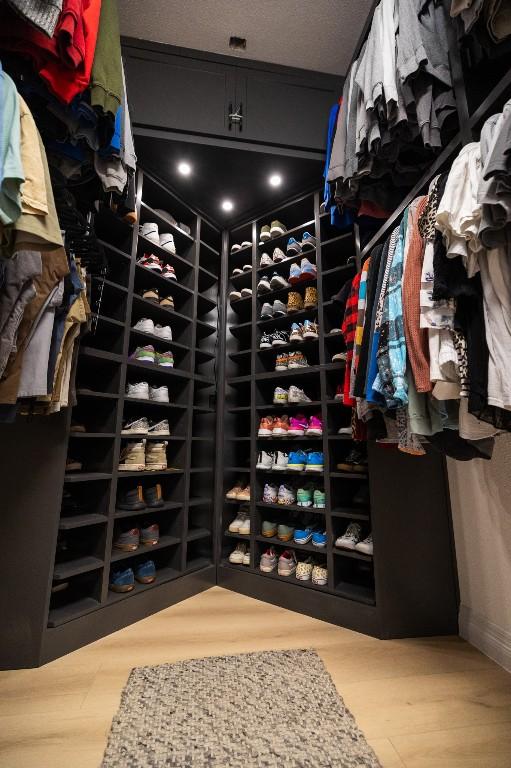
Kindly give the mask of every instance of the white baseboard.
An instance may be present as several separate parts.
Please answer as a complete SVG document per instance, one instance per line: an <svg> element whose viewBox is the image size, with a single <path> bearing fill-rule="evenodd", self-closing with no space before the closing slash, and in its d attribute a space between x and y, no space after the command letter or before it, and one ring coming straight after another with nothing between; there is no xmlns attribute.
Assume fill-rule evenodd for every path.
<svg viewBox="0 0 511 768"><path fill-rule="evenodd" d="M509 672L511 672L511 632L505 630L469 608L462 603L459 614L459 630L462 637Z"/></svg>

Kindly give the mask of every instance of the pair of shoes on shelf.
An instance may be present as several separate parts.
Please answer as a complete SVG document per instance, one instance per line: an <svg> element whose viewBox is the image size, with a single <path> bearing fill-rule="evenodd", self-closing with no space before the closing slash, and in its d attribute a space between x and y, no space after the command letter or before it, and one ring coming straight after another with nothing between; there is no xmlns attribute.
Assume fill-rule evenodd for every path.
<svg viewBox="0 0 511 768"><path fill-rule="evenodd" d="M143 299L159 305L160 306L169 309L174 309L174 301L172 296L168 295L160 298L158 289L154 287L152 288L144 289L142 295Z"/></svg>
<svg viewBox="0 0 511 768"><path fill-rule="evenodd" d="M261 309L260 318L262 320L269 320L288 315L287 314L287 308L286 304L277 298L273 303L273 305L268 302L264 303Z"/></svg>
<svg viewBox="0 0 511 768"><path fill-rule="evenodd" d="M306 395L304 391L295 385L291 385L288 390L281 387L276 387L274 391L273 402L276 405L299 404L312 402L310 398Z"/></svg>
<svg viewBox="0 0 511 768"><path fill-rule="evenodd" d="M135 383L128 383L126 390L126 397L129 399L138 399L164 403L169 403L169 395L167 386L161 386L157 387L149 386L148 382L139 382Z"/></svg>
<svg viewBox="0 0 511 768"><path fill-rule="evenodd" d="M145 223L138 226L141 235L165 250L175 255L176 253L174 238L171 233L159 233L158 223Z"/></svg>
<svg viewBox="0 0 511 768"><path fill-rule="evenodd" d="M240 291L234 290L229 293L229 299L231 304L244 298L250 298L252 295L252 289L245 287Z"/></svg>
<svg viewBox="0 0 511 768"><path fill-rule="evenodd" d="M172 351L161 352L157 352L152 345L144 345L146 346L137 347L134 352L129 355L129 360L149 364L170 368L174 368L174 359Z"/></svg>
<svg viewBox="0 0 511 768"><path fill-rule="evenodd" d="M279 486L272 483L266 483L263 490L263 495L262 502L266 504L281 504L284 506L291 506L295 505L307 508L324 509L326 504L326 496L324 490L316 488L311 484L305 485L301 484L296 491L292 485L286 483Z"/></svg>
<svg viewBox="0 0 511 768"><path fill-rule="evenodd" d="M358 448L353 448L344 461L337 464L335 468L341 472L358 473L366 473L368 463L365 451Z"/></svg>
<svg viewBox="0 0 511 768"><path fill-rule="evenodd" d="M258 437L301 437L306 436L313 437L322 436L323 432L323 424L321 414L313 415L308 418L302 414L298 414L289 418L285 413L281 416L276 417L270 416L265 416L261 418L258 432Z"/></svg>
<svg viewBox="0 0 511 768"><path fill-rule="evenodd" d="M116 509L122 511L131 511L133 512L142 511L148 508L152 508L157 509L163 507L165 503L162 496L162 485L158 483L153 486L145 488L140 484L133 488L119 493L116 504Z"/></svg>
<svg viewBox="0 0 511 768"><path fill-rule="evenodd" d="M133 330L153 335L164 340L172 341L172 331L169 325L163 326L154 323L154 321L150 318L140 318L133 327Z"/></svg>
<svg viewBox="0 0 511 768"><path fill-rule="evenodd" d="M124 423L121 433L122 436L151 436L166 437L170 436L170 432L169 423L167 419L152 422L144 416L133 420L129 420Z"/></svg>
<svg viewBox="0 0 511 768"><path fill-rule="evenodd" d="M235 533L241 535L250 535L250 512L248 506L240 506L236 517L229 525L227 530L231 533Z"/></svg>
<svg viewBox="0 0 511 768"><path fill-rule="evenodd" d="M119 459L119 471L162 471L168 468L167 462L166 449L168 444L167 441L161 441L154 442L143 439L135 442L130 442L122 449Z"/></svg>
<svg viewBox="0 0 511 768"><path fill-rule="evenodd" d="M313 341L319 339L319 327L316 320L313 321L306 318L303 323L292 323L291 330L289 336L289 342L295 342L299 343L303 341Z"/></svg>
<svg viewBox="0 0 511 768"><path fill-rule="evenodd" d="M264 253L261 255L259 267L262 269L268 267L274 266L287 258L285 253L278 247L273 250L272 256L266 253Z"/></svg>
<svg viewBox="0 0 511 768"><path fill-rule="evenodd" d="M350 522L344 533L335 540L335 546L338 548L359 552L371 556L373 555L373 544L372 533L370 533L362 540L362 528L360 524L355 522Z"/></svg>
<svg viewBox="0 0 511 768"><path fill-rule="evenodd" d="M324 468L324 456L322 452L318 451L304 451L300 449L289 453L280 451L274 452L261 451L258 455L256 469L267 471L290 471L323 472Z"/></svg>
<svg viewBox="0 0 511 768"><path fill-rule="evenodd" d="M155 255L146 253L141 258L137 260L137 264L159 274L165 279L177 281L177 277L173 266L165 263Z"/></svg>
<svg viewBox="0 0 511 768"><path fill-rule="evenodd" d="M239 542L236 546L234 550L230 553L228 558L230 563L239 565L250 566L250 552L249 548L245 542Z"/></svg>
<svg viewBox="0 0 511 768"><path fill-rule="evenodd" d="M302 235L301 240L291 237L289 238L286 249L288 256L301 253L307 250L315 250L317 243L316 238L308 232L306 230Z"/></svg>
<svg viewBox="0 0 511 768"><path fill-rule="evenodd" d="M153 583L156 579L156 569L154 561L148 560L137 564L134 569L130 567L126 569L112 572L110 577L109 588L112 592L122 593L129 592L133 590L135 586L135 580L142 584L148 584Z"/></svg>
<svg viewBox="0 0 511 768"><path fill-rule="evenodd" d="M299 351L293 351L288 353L286 352L278 354L276 360L275 371L284 371L308 367L309 363L303 354Z"/></svg>
<svg viewBox="0 0 511 768"><path fill-rule="evenodd" d="M252 242L246 240L241 243L242 244L236 243L235 243L231 246L230 251L231 254L237 253L239 251L245 248L248 248L252 246Z"/></svg>
<svg viewBox="0 0 511 768"><path fill-rule="evenodd" d="M292 286L302 282L317 280L317 266L304 257L299 264L292 264L290 268L289 282Z"/></svg>
<svg viewBox="0 0 511 768"><path fill-rule="evenodd" d="M140 546L154 546L159 543L159 527L157 523L150 523L141 528L135 527L121 532L114 538L113 547L114 549L126 552L130 552L138 550Z"/></svg>
<svg viewBox="0 0 511 768"><path fill-rule="evenodd" d="M226 494L226 499L232 500L243 501L250 501L250 486L244 479L238 479L235 484Z"/></svg>
<svg viewBox="0 0 511 768"><path fill-rule="evenodd" d="M270 225L263 225L260 232L259 241L259 245L263 245L266 241L267 242L273 238L278 237L284 234L287 230L286 226L277 220L273 220Z"/></svg>
<svg viewBox="0 0 511 768"><path fill-rule="evenodd" d="M263 573L270 573L276 570L279 576L288 577L294 575L300 580L311 580L314 584L322 586L327 584L328 576L326 567L317 563L314 558L308 557L304 561L299 562L293 549L287 549L279 556L272 546L261 555L259 567Z"/></svg>
<svg viewBox="0 0 511 768"><path fill-rule="evenodd" d="M237 267L232 270L231 277L233 278L241 276L241 275L252 270L252 265L250 264L246 264L241 268Z"/></svg>

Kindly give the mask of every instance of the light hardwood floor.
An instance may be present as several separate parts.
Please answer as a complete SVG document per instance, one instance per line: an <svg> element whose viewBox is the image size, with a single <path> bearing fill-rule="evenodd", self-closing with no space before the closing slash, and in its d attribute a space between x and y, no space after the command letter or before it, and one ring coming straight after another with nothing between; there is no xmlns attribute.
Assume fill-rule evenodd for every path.
<svg viewBox="0 0 511 768"><path fill-rule="evenodd" d="M511 676L459 638L450 638L380 641L294 613L216 587L38 669L0 673L0 768L99 768L110 722L118 707L120 693L132 667L199 657L272 649L313 647L320 653L340 693L386 768L511 768Z"/></svg>

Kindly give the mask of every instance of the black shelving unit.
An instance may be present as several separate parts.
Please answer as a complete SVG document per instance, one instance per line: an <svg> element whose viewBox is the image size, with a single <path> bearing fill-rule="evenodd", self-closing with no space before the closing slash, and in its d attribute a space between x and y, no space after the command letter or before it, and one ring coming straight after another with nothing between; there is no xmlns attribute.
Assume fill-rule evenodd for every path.
<svg viewBox="0 0 511 768"><path fill-rule="evenodd" d="M342 334L336 332L342 321L340 309L332 299L361 263L354 230L342 233L330 225L329 216L320 213L320 193L301 196L230 231L224 242L222 285L226 302L224 396L221 400L224 472L217 477L218 583L251 596L383 638L456 632L457 620L456 572L451 543L449 499L443 460L434 453L415 461L393 449L370 445L368 474L341 472L335 468L352 448L351 437L337 434L340 427L350 425L351 410L335 399L336 387L343 382L344 362L332 362L332 355L345 348ZM292 548L300 561L311 555L328 569L328 582L323 586L259 570L260 555L271 545L278 554ZM257 437L259 422L262 415L294 414L320 414L324 424L322 437L307 438ZM257 457L261 450L288 452L296 448L322 450L325 470L320 473L256 469ZM295 486L312 481L327 493L324 510L263 503L264 483L276 484L291 483ZM262 536L262 521L297 524L312 512L314 521L327 533L327 546L300 545ZM261 320L260 313L263 302L286 301L289 291L303 292L309 284L318 288L318 308L289 314L274 320ZM257 286L261 276L276 273L288 278L290 266L305 256L317 265L317 280L258 295ZM260 349L259 342L262 331L290 328L292 323L317 318L319 323L318 340L292 343L269 349ZM225 495L238 478L250 483L251 535L230 533L228 527L244 501L226 500ZM375 557L334 547L335 539L344 532L350 521L361 523L364 534L373 532ZM316 248L290 257L272 266L260 267L261 255L278 247L284 250L290 235L300 240L306 230L317 238ZM278 372L273 369L279 351L302 350L310 367ZM273 388L297 385L312 399L310 403L274 405ZM287 233L260 245L259 238L261 226L277 219L288 226ZM243 540L250 548L250 566L230 564L229 553ZM364 509L351 502L361 486L369 486L371 503ZM252 296L229 303L229 292L251 287ZM232 243L251 240L252 246L230 254ZM241 276L232 276L233 268L251 265ZM403 556L404 541L415 554Z"/></svg>

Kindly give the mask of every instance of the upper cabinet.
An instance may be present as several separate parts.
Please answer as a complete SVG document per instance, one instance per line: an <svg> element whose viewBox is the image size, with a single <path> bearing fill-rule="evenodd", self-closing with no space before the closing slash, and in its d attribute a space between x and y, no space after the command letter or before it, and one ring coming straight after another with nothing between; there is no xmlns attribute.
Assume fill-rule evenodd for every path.
<svg viewBox="0 0 511 768"><path fill-rule="evenodd" d="M132 122L140 126L172 129L178 131L223 136L227 136L233 131L229 129L229 105L234 102L235 88L235 72L232 67L208 61L129 48L124 50L127 84Z"/></svg>
<svg viewBox="0 0 511 768"><path fill-rule="evenodd" d="M337 101L342 89L342 80L334 76L262 64L258 66L228 57L221 57L158 45L131 41L123 47L132 120L135 125L219 138L296 148L316 152L324 152L329 109Z"/></svg>

